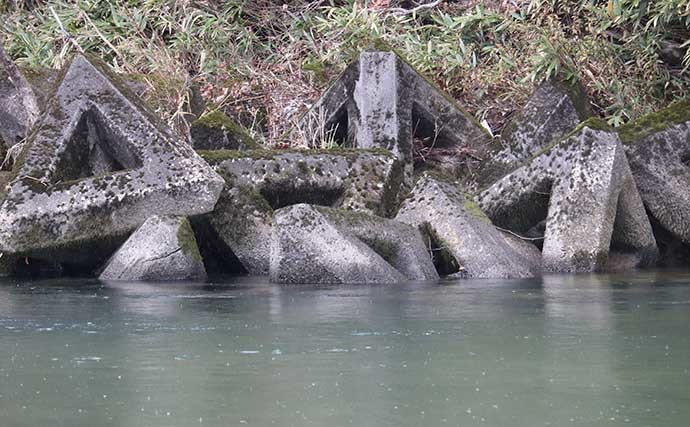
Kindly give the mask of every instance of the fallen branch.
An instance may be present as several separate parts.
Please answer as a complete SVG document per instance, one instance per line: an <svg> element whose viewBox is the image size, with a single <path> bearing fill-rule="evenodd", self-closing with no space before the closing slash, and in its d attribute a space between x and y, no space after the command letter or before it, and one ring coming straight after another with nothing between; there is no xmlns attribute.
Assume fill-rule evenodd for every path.
<svg viewBox="0 0 690 427"><path fill-rule="evenodd" d="M436 0L429 3L420 5L411 9L397 8L391 8L386 10L387 13L398 15L404 15L415 14L419 12L424 10L433 8L441 4L444 0Z"/></svg>
<svg viewBox="0 0 690 427"><path fill-rule="evenodd" d="M510 234L520 239L527 241L535 241L544 240L544 236L538 237L534 237L534 238L518 235L520 234L515 233L510 230L497 226L494 225L496 229Z"/></svg>
<svg viewBox="0 0 690 427"><path fill-rule="evenodd" d="M120 52L102 33L99 29L90 18L87 13L81 12L80 16L90 25L91 25L96 33L103 42L114 52L116 56L122 60L122 64L126 66L126 62L122 56Z"/></svg>
<svg viewBox="0 0 690 427"><path fill-rule="evenodd" d="M6 155L4 159L0 165L0 170L11 170L13 167L15 162L24 146L25 140L24 140L12 146L7 150Z"/></svg>
<svg viewBox="0 0 690 427"><path fill-rule="evenodd" d="M52 14L64 36L82 55L84 51L73 36L67 31L56 12L54 8L50 5L50 10Z"/></svg>

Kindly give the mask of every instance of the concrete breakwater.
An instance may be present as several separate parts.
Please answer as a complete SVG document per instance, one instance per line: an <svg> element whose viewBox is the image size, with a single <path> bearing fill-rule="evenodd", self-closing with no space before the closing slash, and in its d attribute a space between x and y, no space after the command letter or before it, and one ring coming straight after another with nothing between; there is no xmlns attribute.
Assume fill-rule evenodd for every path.
<svg viewBox="0 0 690 427"><path fill-rule="evenodd" d="M381 47L363 52L322 96L289 136L313 141L313 149L271 149L258 144L219 111L208 112L193 123L189 141L175 133L147 107L124 76L115 75L98 59L79 55L57 76L52 93L41 93L0 50L0 138L8 154L0 176L0 269L3 274L92 275L107 280L202 280L213 273L267 275L276 283L380 283L436 279L450 275L479 278L533 277L544 272L584 272L629 269L661 265L688 266L690 233L690 103L683 101L615 130L590 114L588 102L578 86L555 80L543 82L501 136L494 136L393 51Z"/></svg>

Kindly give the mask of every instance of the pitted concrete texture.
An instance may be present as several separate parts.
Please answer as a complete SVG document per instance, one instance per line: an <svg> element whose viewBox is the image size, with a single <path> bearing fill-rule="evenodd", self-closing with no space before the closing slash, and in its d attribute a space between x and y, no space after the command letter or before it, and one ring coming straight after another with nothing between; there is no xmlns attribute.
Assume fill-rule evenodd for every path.
<svg viewBox="0 0 690 427"><path fill-rule="evenodd" d="M52 252L65 253L68 248L79 248L90 242L121 238L139 226L151 215L194 215L212 211L224 184L224 180L183 141L149 111L119 80L117 76L109 74L105 65L83 56L76 56L60 80L55 93L15 165L14 174L0 209L0 251L14 253Z"/></svg>
<svg viewBox="0 0 690 427"><path fill-rule="evenodd" d="M587 272L607 269L610 251L635 255L638 266L647 265L654 261L658 252L650 224L625 156L623 147L616 133L610 131L596 121L589 120L578 127L572 134L502 179L480 194L478 203L494 223L519 234L525 234L545 219L545 230L542 255L544 269L553 272Z"/></svg>

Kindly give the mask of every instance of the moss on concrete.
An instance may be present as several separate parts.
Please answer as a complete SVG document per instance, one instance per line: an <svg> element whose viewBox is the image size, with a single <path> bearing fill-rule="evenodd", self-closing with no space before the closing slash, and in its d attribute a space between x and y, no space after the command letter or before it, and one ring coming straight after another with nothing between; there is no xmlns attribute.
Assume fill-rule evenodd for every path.
<svg viewBox="0 0 690 427"><path fill-rule="evenodd" d="M574 128L570 133L566 135L563 139L566 139L580 133L584 128L609 132L613 131L613 128L604 120L597 117L591 117L583 121Z"/></svg>
<svg viewBox="0 0 690 427"><path fill-rule="evenodd" d="M528 163L540 156L550 151L564 141L579 134L586 128L594 130L609 132L613 132L614 130L607 122L597 117L591 117L577 125L574 129L562 138L546 146L541 150L534 154L527 162Z"/></svg>
<svg viewBox="0 0 690 427"><path fill-rule="evenodd" d="M394 154L387 150L381 149L338 149L263 149L242 151L240 150L197 150L197 152L203 159L212 164L217 164L224 161L249 158L256 160L272 160L280 156L288 154L300 154L306 156L327 155L342 156L353 160L361 154L366 154L383 155L389 157L394 157Z"/></svg>
<svg viewBox="0 0 690 427"><path fill-rule="evenodd" d="M483 222L490 224L492 223L488 216L487 216L476 202L474 202L471 195L466 193L464 196L464 202L463 206L466 212Z"/></svg>
<svg viewBox="0 0 690 427"><path fill-rule="evenodd" d="M244 149L250 150L261 149L262 145L255 141L243 127L229 117L222 110L216 110L203 115L192 123L191 128L192 136L200 135L202 139L213 138L213 135L217 135L216 138L222 138L223 133L230 140L234 142Z"/></svg>
<svg viewBox="0 0 690 427"><path fill-rule="evenodd" d="M589 101L586 95L586 93L582 85L579 81L574 83L558 78L553 81L554 86L559 88L568 94L581 120L592 116L592 112Z"/></svg>
<svg viewBox="0 0 690 427"><path fill-rule="evenodd" d="M203 260L197 244L197 242L189 220L186 217L181 220L177 234L178 242L184 254L192 257L196 261L202 262Z"/></svg>
<svg viewBox="0 0 690 427"><path fill-rule="evenodd" d="M397 257L400 249L398 244L395 241L375 237L371 237L359 236L360 240L362 241L370 248L385 260L390 263L394 263Z"/></svg>
<svg viewBox="0 0 690 427"><path fill-rule="evenodd" d="M449 249L451 246L439 235L431 224L427 222L424 222L418 227L423 236L429 241L431 246L429 249L432 260L439 275L443 276L456 273L463 270L463 268Z"/></svg>
<svg viewBox="0 0 690 427"><path fill-rule="evenodd" d="M618 133L621 140L626 144L633 144L642 140L650 135L667 129L672 126L684 123L690 121L690 98L672 104L667 108L654 113L649 114L618 128Z"/></svg>

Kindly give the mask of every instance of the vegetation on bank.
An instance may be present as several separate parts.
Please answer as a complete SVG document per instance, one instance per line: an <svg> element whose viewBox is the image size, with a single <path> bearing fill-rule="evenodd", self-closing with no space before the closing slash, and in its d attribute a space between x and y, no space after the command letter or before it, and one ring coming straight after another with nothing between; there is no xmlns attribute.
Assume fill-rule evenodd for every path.
<svg viewBox="0 0 690 427"><path fill-rule="evenodd" d="M104 59L118 71L136 75L150 88L146 93L163 117L178 125L192 102L189 88L198 87L210 109L221 109L250 129L252 135L274 144L359 51L379 38L389 44L497 134L541 80L554 76L583 83L597 114L615 127L690 95L690 3L686 0L494 0L420 1L400 0L228 0L112 0L0 0L0 41L20 65L34 69L62 67L74 51L92 52Z"/></svg>

